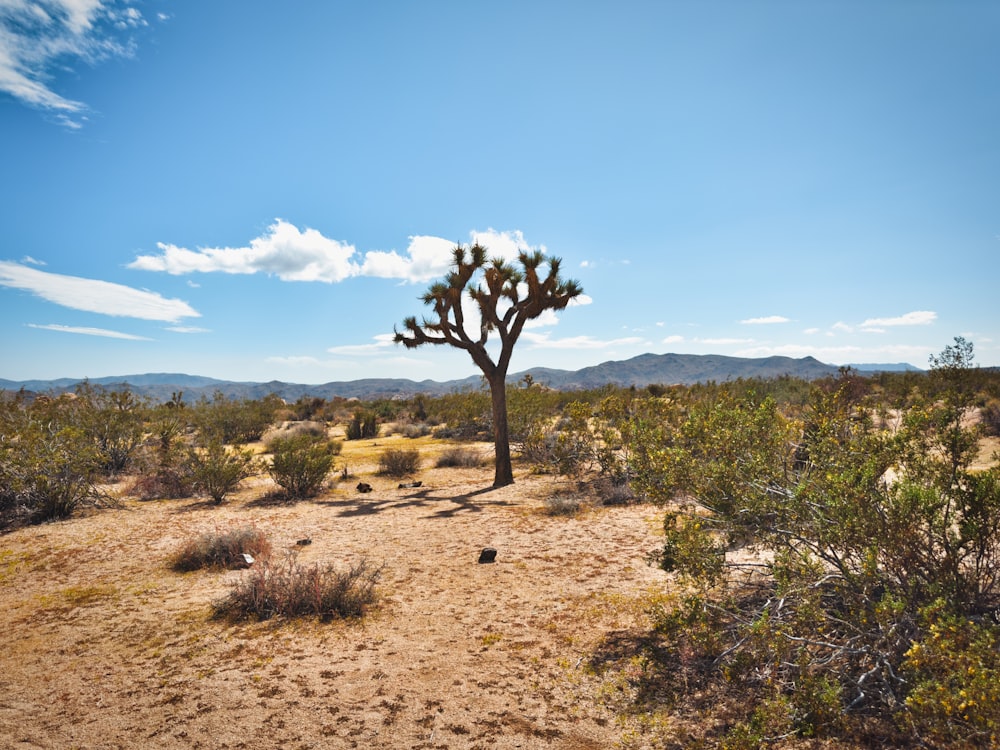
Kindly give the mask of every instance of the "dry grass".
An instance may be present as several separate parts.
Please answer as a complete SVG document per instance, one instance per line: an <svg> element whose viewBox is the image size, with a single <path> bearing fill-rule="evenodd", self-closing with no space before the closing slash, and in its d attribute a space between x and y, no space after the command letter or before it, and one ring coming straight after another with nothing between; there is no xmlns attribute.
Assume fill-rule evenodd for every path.
<svg viewBox="0 0 1000 750"><path fill-rule="evenodd" d="M193 498L148 503L124 498L123 506L6 534L0 546L0 627L5 635L0 661L0 747L169 748L377 747L382 748L612 748L625 731L599 696L605 678L587 669L587 658L604 633L637 624L635 612L625 605L607 606L609 595L624 603L665 582L665 574L644 564L646 555L657 546L657 508L637 506L594 510L598 517L549 518L540 512L546 497L568 490L561 481L518 470L516 485L493 491L491 466L434 468L436 457L455 446L425 438L390 437L346 442L340 460L375 490L358 494L355 481L339 483L312 500L289 504L267 500L275 485L264 476L250 480L221 507ZM180 575L167 567L177 548L207 529L239 528L251 524L268 537L279 560L289 554L302 569L350 571L364 561L380 569L378 607L359 620L275 617L262 621L215 618L213 606L235 586L250 580L255 571L208 568ZM422 487L401 489L398 481L377 475L378 459L386 447L420 448ZM499 550L495 564L476 564L484 545Z"/></svg>

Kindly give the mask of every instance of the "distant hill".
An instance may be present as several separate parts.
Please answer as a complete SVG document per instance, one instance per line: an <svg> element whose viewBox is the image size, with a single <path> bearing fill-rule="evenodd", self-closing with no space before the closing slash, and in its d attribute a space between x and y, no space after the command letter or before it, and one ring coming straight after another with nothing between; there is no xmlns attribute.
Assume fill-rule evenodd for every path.
<svg viewBox="0 0 1000 750"><path fill-rule="evenodd" d="M839 368L808 357L798 359L785 357L744 358L716 355L664 354L644 354L627 360L608 362L574 371L545 368L535 368L509 375L508 382L517 382L529 373L535 382L560 390L592 389L606 385L645 387L650 384L692 384L701 382L788 376L810 380L838 374ZM294 401L304 396L330 399L335 397L369 399L413 396L418 393L437 395L480 386L481 379L477 376L443 382L429 380L417 381L395 378L376 378L311 385L272 381L264 383L228 381L176 373L147 373L89 379L89 383L109 388L128 387L135 392L155 400L168 401L174 392L183 391L186 400L193 401L203 396L211 397L217 390L230 398L257 399L274 393L288 401ZM62 378L55 380L12 381L0 379L0 389L15 391L22 389L35 392L61 392L73 390L83 379ZM869 365L851 365L860 372L918 370L907 364Z"/></svg>

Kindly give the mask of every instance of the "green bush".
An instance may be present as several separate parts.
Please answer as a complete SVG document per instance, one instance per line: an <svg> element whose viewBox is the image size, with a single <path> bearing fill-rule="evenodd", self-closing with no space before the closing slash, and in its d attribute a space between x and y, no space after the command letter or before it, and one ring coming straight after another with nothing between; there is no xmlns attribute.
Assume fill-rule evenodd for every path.
<svg viewBox="0 0 1000 750"><path fill-rule="evenodd" d="M278 409L283 406L281 399L273 394L265 398L256 400L244 400L228 399L222 392L216 392L212 400L202 399L192 410L194 420L201 434L212 435L225 444L239 445L259 440L271 424Z"/></svg>
<svg viewBox="0 0 1000 750"><path fill-rule="evenodd" d="M418 450L414 449L405 450L397 449L388 449L382 452L379 461L379 473L385 475L393 477L404 477L416 473L420 464L420 455Z"/></svg>
<svg viewBox="0 0 1000 750"><path fill-rule="evenodd" d="M221 504L227 495L234 491L242 481L258 472L259 468L258 462L250 449L229 448L218 440L210 438L204 446L191 448L188 458L189 473L195 490L211 497L216 504Z"/></svg>
<svg viewBox="0 0 1000 750"><path fill-rule="evenodd" d="M85 383L77 387L75 394L77 398L75 407L80 415L79 425L96 444L101 462L100 467L103 473L115 475L129 468L145 440L148 409L145 401L128 390L108 390Z"/></svg>
<svg viewBox="0 0 1000 750"><path fill-rule="evenodd" d="M377 600L376 585L382 569L374 567L364 559L342 572L331 565L315 564L308 566L298 564L291 555L282 562L255 564L247 574L234 584L228 596L216 604L216 615L238 619L254 618L264 620L276 616L313 616L323 619L359 617Z"/></svg>
<svg viewBox="0 0 1000 750"><path fill-rule="evenodd" d="M29 401L23 394L0 402L0 520L4 525L23 521L36 522L68 517L79 505L97 496L96 479L102 464L102 458L94 439L80 426L82 405L71 399L41 397Z"/></svg>
<svg viewBox="0 0 1000 750"><path fill-rule="evenodd" d="M138 471L128 490L143 500L190 497L194 490L190 463L186 460L188 443L186 420L181 409L175 404L182 403L178 400L158 409L154 413L151 426L151 434L144 446L138 461Z"/></svg>
<svg viewBox="0 0 1000 750"><path fill-rule="evenodd" d="M829 391L819 387L801 420L783 415L773 400L751 394L739 399L721 391L690 407L675 428L644 425L646 443L636 477L646 495L674 504L666 517L661 566L676 573L691 611L711 612L713 641L704 651L704 685L738 686L744 706L766 705L790 696L791 732L800 736L836 733L842 714L865 717L870 726L910 726L922 738L946 737L957 746L987 746L993 718L966 705L960 721L946 713L976 688L957 679L964 664L973 665L998 632L990 620L1000 609L1000 469L970 471L978 436L962 424L971 394L966 387L972 351L958 344L932 363L936 384L934 401L914 399L896 432L878 430L870 417L876 410L849 387ZM659 617L665 649L683 651L693 632L688 624L667 612ZM944 646L931 636L957 622L982 624ZM929 694L943 692L947 703L929 701ZM749 728L754 720L748 713L738 720ZM904 675L914 669L917 681Z"/></svg>
<svg viewBox="0 0 1000 750"><path fill-rule="evenodd" d="M357 411L354 415L351 421L347 426L345 431L347 440L356 440L377 437L379 431L377 415L372 411Z"/></svg>
<svg viewBox="0 0 1000 750"><path fill-rule="evenodd" d="M186 572L206 568L222 568L243 567L246 563L243 554L249 554L257 561L267 560L271 552L271 546L264 533L252 525L204 533L184 542L171 558L171 567L178 572Z"/></svg>
<svg viewBox="0 0 1000 750"><path fill-rule="evenodd" d="M306 498L313 497L319 493L333 467L334 459L340 452L341 446L340 442L323 439L317 439L309 435L300 435L294 437L277 439L268 445L273 455L272 463L269 472L274 481L292 498Z"/></svg>

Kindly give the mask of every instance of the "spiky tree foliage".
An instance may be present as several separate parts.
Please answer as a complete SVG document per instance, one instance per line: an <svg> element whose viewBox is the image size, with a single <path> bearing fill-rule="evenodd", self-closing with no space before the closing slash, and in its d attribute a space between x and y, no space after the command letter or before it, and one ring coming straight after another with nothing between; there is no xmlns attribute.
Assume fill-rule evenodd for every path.
<svg viewBox="0 0 1000 750"><path fill-rule="evenodd" d="M404 332L395 331L395 341L411 349L426 344L446 344L466 351L483 374L490 388L495 449L495 488L513 483L506 403L506 376L515 344L527 322L550 310L562 310L583 291L577 281L560 279L560 259L546 257L540 252L520 252L516 266L499 258L490 258L486 248L477 243L468 248L457 246L453 252L453 267L442 282L433 283L421 300L433 309L433 316L419 321L414 316L403 321ZM469 332L462 303L465 292L478 307L479 321L468 321L479 329ZM486 345L493 334L498 337L500 348L495 361ZM539 272L547 266L544 276Z"/></svg>

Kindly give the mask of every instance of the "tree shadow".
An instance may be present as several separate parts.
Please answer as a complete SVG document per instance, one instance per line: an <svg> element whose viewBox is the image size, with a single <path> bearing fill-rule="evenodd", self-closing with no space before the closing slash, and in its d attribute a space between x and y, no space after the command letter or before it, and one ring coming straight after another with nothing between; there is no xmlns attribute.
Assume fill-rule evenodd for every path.
<svg viewBox="0 0 1000 750"><path fill-rule="evenodd" d="M415 492L396 497L386 497L380 494L373 497L366 496L342 499L326 498L319 498L313 501L318 505L339 510L337 515L344 518L374 515L385 511L409 508L426 508L431 511L426 518L450 518L462 513L481 513L485 505L501 507L510 505L509 501L498 501L483 503L475 503L473 499L494 491L492 487L454 495L440 493L432 488L422 488ZM451 502L449 507L441 506Z"/></svg>

